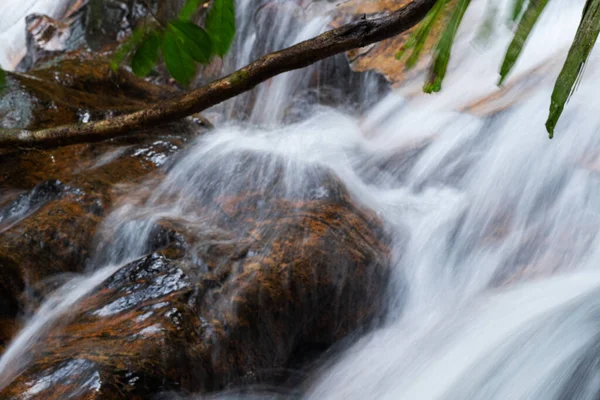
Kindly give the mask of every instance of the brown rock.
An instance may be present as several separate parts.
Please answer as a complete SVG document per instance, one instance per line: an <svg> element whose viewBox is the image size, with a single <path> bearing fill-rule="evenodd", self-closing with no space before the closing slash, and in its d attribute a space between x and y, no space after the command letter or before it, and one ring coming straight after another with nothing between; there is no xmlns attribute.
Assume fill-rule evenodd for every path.
<svg viewBox="0 0 600 400"><path fill-rule="evenodd" d="M90 257L96 231L104 215L108 213L124 185L133 185L153 174L158 174L157 166L167 157L181 146L181 141L174 138L163 141L155 140L134 145L104 143L92 145L77 145L42 152L32 151L6 154L0 160L0 190L13 193L0 210L0 312L10 327L15 323L10 320L28 308L28 300L22 296L25 290L36 292L39 285L58 274L83 271ZM9 336L3 335L13 331L0 325L0 346Z"/></svg>
<svg viewBox="0 0 600 400"><path fill-rule="evenodd" d="M34 360L19 377L0 394L9 400L25 393L34 398L142 398L162 390L210 391L241 383L276 382L289 365L296 365L304 350L314 348L321 350L359 329L368 327L380 313L389 272L389 252L381 224L372 213L355 206L342 185L329 181L329 196L296 200L279 196L263 202L265 193L250 193L214 198L210 207L218 206L221 217L212 219L209 227L193 228L180 221L163 221L162 229L180 232L178 239L166 250L125 266L79 304L71 319L42 338L33 352ZM256 215L272 215L258 220Z"/></svg>
<svg viewBox="0 0 600 400"><path fill-rule="evenodd" d="M114 72L110 66L108 56L104 57L84 52L67 54L26 74L7 73L7 83L0 101L0 128L18 128L37 129L76 122L88 122L138 110L175 94L172 88L153 85L140 79L123 69Z"/></svg>

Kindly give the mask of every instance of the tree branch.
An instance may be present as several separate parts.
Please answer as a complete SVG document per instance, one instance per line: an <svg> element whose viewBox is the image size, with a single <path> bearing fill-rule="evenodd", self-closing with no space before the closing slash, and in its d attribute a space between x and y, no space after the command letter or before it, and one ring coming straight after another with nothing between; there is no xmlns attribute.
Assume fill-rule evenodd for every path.
<svg viewBox="0 0 600 400"><path fill-rule="evenodd" d="M408 30L422 20L437 0L414 0L406 6L384 17L360 20L342 26L283 50L268 54L235 72L198 89L191 91L171 100L159 103L139 111L96 122L66 125L34 131L26 130L0 130L0 148L15 147L53 147L77 143L99 141L124 135L134 131L181 119L192 114L197 113L254 88L258 84L284 72L302 68L329 57L349 50L366 46L394 36Z"/></svg>

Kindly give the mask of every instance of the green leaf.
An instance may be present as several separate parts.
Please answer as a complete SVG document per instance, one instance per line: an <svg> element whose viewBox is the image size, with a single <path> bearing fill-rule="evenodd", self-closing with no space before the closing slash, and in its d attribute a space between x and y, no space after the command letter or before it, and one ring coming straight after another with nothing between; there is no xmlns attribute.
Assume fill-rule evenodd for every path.
<svg viewBox="0 0 600 400"><path fill-rule="evenodd" d="M194 15L200 7L202 5L208 2L210 0L187 0L181 10L179 14L179 20L190 20Z"/></svg>
<svg viewBox="0 0 600 400"><path fill-rule="evenodd" d="M191 58L198 62L205 64L209 62L213 51L213 47L211 38L206 31L194 23L187 21L176 20L171 22L169 25L169 30L179 37L182 48L186 51Z"/></svg>
<svg viewBox="0 0 600 400"><path fill-rule="evenodd" d="M519 23L519 25L513 39L508 48L502 65L500 71L500 77L499 85L501 85L513 67L522 51L523 47L533 28L547 4L549 0L530 0L529 4Z"/></svg>
<svg viewBox="0 0 600 400"><path fill-rule="evenodd" d="M600 32L600 0L587 0L583 12L583 16L570 49L566 60L556 82L552 95L549 116L546 123L546 128L551 139L553 136L555 127L567 101L575 89L575 86L582 73L584 65L597 39Z"/></svg>
<svg viewBox="0 0 600 400"><path fill-rule="evenodd" d="M142 25L140 25L133 30L132 35L121 44L117 49L115 53L110 62L111 68L116 71L120 65L129 55L140 43L144 38L146 33L147 27Z"/></svg>
<svg viewBox="0 0 600 400"><path fill-rule="evenodd" d="M152 71L155 66L159 56L160 36L157 32L152 32L146 36L137 49L137 50L133 57L131 65L133 72L140 77L145 77Z"/></svg>
<svg viewBox="0 0 600 400"><path fill-rule="evenodd" d="M401 59L405 52L411 49L413 50L406 63L407 68L413 68L416 64L432 28L439 19L442 14L443 9L449 0L439 0L426 16L396 55L396 59Z"/></svg>
<svg viewBox="0 0 600 400"><path fill-rule="evenodd" d="M524 8L525 4L525 0L513 0L513 8L511 18L513 22L516 22L521 14ZM536 0L532 0L530 1L534 1Z"/></svg>
<svg viewBox="0 0 600 400"><path fill-rule="evenodd" d="M166 33L162 45L162 50L163 56L167 69L173 78L175 79L184 86L188 86L196 74L196 63L191 57L185 49L183 43L183 39L173 30L169 29Z"/></svg>
<svg viewBox="0 0 600 400"><path fill-rule="evenodd" d="M467 9L470 4L470 0L459 0L448 23L445 28L435 50L432 64L430 68L428 79L424 86L424 92L429 93L441 91L441 85L446 73L451 50L456 33Z"/></svg>
<svg viewBox="0 0 600 400"><path fill-rule="evenodd" d="M215 54L222 57L227 53L234 39L236 29L235 20L235 7L234 0L214 0L212 5L207 15L205 26L213 41L213 50Z"/></svg>
<svg viewBox="0 0 600 400"><path fill-rule="evenodd" d="M4 70L0 68L0 90L3 90L6 83L6 74Z"/></svg>

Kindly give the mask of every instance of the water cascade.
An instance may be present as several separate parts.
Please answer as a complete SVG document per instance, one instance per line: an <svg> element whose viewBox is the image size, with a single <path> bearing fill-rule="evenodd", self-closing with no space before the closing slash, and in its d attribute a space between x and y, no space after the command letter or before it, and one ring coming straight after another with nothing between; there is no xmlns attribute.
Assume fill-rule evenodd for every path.
<svg viewBox="0 0 600 400"><path fill-rule="evenodd" d="M336 107L311 105L311 99L328 89L314 84L314 75L327 68L325 63L284 75L208 112L227 116L215 131L197 139L173 162L165 165L167 173L142 204L127 201L105 218L96 253L87 275L76 278L48 297L0 359L0 388L6 386L28 364L28 348L69 312L69 308L125 263L149 252L149 238L155 222L164 217L191 225L212 224L221 210L206 208L212 199L242 191L279 191L283 197L331 196L323 184L329 170L342 181L353 198L383 219L393 238L393 269L386 318L380 327L321 360L291 397L334 399L594 399L600 395L600 227L599 120L600 60L595 51L582 81L560 121L556 139L548 140L544 128L553 82L578 23L583 0L553 0L544 13L502 96L478 102L497 91L497 69L511 34L500 14L493 39L483 44L473 39L472 31L460 31L442 93L435 95L419 94L420 78L382 97L375 74L354 78L359 95L345 103L343 93L337 93ZM251 0L238 0L239 32L233 53L224 62L231 71L263 53L312 37L328 28L335 3L274 1L276 7L296 7L304 25L279 17L274 24L256 24L262 17ZM468 11L463 27L473 27L486 8L481 0ZM270 207L256 206L254 218L272 218ZM222 393L217 398L239 398L240 394ZM506 0L500 9L505 13L510 9Z"/></svg>

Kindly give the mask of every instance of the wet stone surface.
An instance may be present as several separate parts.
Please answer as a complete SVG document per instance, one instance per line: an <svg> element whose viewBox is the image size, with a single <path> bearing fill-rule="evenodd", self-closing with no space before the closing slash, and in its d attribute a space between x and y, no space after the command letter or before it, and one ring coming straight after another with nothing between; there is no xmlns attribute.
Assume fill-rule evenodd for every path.
<svg viewBox="0 0 600 400"><path fill-rule="evenodd" d="M321 192L299 201L277 195L262 204L255 196L247 194L213 199L225 218L211 218L209 224L188 226L183 222L163 220L161 232L171 232L165 248L119 269L97 289L80 301L74 310L46 335L42 337L33 351L34 361L1 394L6 398L14 398L33 387L42 388L30 398L124 398L146 397L163 391L206 392L243 384L277 382L287 376L283 372L310 360L336 342L372 325L382 310L381 303L387 288L389 269L389 252L381 225L373 214L351 204L344 187L324 180ZM67 367L73 368L68 379L45 386L45 382ZM271 209L271 218L254 219L257 205Z"/></svg>
<svg viewBox="0 0 600 400"><path fill-rule="evenodd" d="M3 398L19 398L22 393L28 398L52 399L69 398L81 399L142 398L158 389L166 382L181 382L191 366L186 344L196 342L197 327L189 325L196 319L187 303L191 288L190 282L179 269L161 255L154 254L141 260L125 266L85 299L71 315L67 324L53 330L32 352L34 358L39 357L38 361L30 364L20 377L2 394Z"/></svg>
<svg viewBox="0 0 600 400"><path fill-rule="evenodd" d="M0 346L4 345L18 324L18 316L31 311L38 303L41 296L56 285L51 283L63 274L83 271L90 262L95 244L95 235L104 218L114 206L116 199L128 188L146 179L155 179L161 175L160 166L183 146L184 140L174 137L143 139L139 144L117 143L84 144L43 151L33 150L4 154L0 160L0 191L3 195L0 202L0 311L3 318L0 322Z"/></svg>

